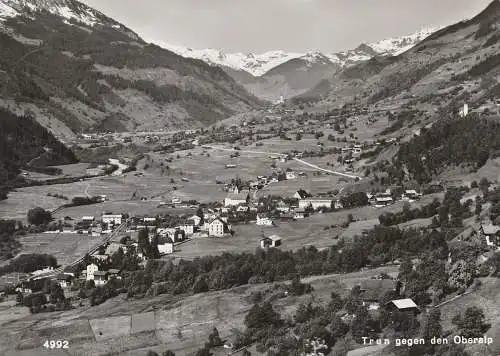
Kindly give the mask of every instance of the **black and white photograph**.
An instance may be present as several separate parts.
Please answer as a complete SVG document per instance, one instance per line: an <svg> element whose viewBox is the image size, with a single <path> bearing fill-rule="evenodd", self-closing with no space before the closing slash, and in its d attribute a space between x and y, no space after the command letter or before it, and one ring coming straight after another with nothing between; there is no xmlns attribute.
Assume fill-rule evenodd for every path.
<svg viewBox="0 0 500 356"><path fill-rule="evenodd" d="M500 356L500 0L0 0L0 356Z"/></svg>

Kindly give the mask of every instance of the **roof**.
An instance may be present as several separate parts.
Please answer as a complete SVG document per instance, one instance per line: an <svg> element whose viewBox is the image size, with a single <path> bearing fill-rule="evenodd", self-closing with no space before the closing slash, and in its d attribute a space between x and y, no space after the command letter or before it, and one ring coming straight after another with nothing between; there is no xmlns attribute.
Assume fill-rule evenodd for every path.
<svg viewBox="0 0 500 356"><path fill-rule="evenodd" d="M56 278L59 280L65 280L67 281L71 279L71 275L64 274L60 273L62 274L58 274Z"/></svg>
<svg viewBox="0 0 500 356"><path fill-rule="evenodd" d="M302 190L298 190L295 194L298 194L301 198L302 199L309 197L310 197L310 194L304 190L300 189Z"/></svg>
<svg viewBox="0 0 500 356"><path fill-rule="evenodd" d="M111 274L118 274L120 271L117 269L109 269L108 273L109 272Z"/></svg>
<svg viewBox="0 0 500 356"><path fill-rule="evenodd" d="M330 198L305 198L307 199L302 199L306 202L330 202L334 200Z"/></svg>
<svg viewBox="0 0 500 356"><path fill-rule="evenodd" d="M377 301L387 292L395 290L396 286L396 281L389 279L368 279L361 281L360 285L361 293L361 299L369 301Z"/></svg>
<svg viewBox="0 0 500 356"><path fill-rule="evenodd" d="M94 274L94 276L104 276L108 274L108 272L106 271L95 271Z"/></svg>
<svg viewBox="0 0 500 356"><path fill-rule="evenodd" d="M273 241L277 241L281 240L281 237L277 235L272 235L267 238L271 239Z"/></svg>
<svg viewBox="0 0 500 356"><path fill-rule="evenodd" d="M492 224L488 224L486 225L482 225L481 227L482 229L484 234L489 235L493 235L500 231L500 226L497 226Z"/></svg>
<svg viewBox="0 0 500 356"><path fill-rule="evenodd" d="M393 201L392 197L377 197L376 200L381 202L392 201Z"/></svg>
<svg viewBox="0 0 500 356"><path fill-rule="evenodd" d="M392 300L390 303L394 304L399 310L403 309L418 308L418 307L412 299L406 298L408 299L404 299Z"/></svg>

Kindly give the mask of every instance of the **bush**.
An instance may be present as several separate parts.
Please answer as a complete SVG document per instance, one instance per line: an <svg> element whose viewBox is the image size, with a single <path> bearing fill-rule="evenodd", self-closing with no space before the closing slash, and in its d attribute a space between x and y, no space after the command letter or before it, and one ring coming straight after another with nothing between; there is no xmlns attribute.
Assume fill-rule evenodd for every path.
<svg viewBox="0 0 500 356"><path fill-rule="evenodd" d="M48 223L52 220L52 217L51 212L44 209L40 207L37 207L32 209L31 208L28 212L27 217L29 223L35 225L44 225Z"/></svg>

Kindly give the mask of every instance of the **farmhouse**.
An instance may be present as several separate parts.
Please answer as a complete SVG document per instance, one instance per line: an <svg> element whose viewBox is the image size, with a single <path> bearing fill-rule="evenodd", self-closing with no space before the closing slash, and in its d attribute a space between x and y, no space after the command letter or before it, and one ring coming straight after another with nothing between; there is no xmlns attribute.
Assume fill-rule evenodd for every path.
<svg viewBox="0 0 500 356"><path fill-rule="evenodd" d="M249 191L247 190L242 190L241 192L237 193L228 193L227 197L225 199L224 204L226 207L231 206L236 206L248 203L249 197Z"/></svg>
<svg viewBox="0 0 500 356"><path fill-rule="evenodd" d="M423 195L415 190L405 190L405 191L402 195L402 200L408 201L412 201L417 200Z"/></svg>
<svg viewBox="0 0 500 356"><path fill-rule="evenodd" d="M63 288L67 288L71 286L71 282L73 277L69 274L66 274L62 273L58 275L57 275L56 279L58 284Z"/></svg>
<svg viewBox="0 0 500 356"><path fill-rule="evenodd" d="M101 218L101 221L106 224L111 225L109 224L117 225L121 225L122 223L122 218L123 218L122 214L103 214Z"/></svg>
<svg viewBox="0 0 500 356"><path fill-rule="evenodd" d="M409 299L403 299L393 300L387 303L386 305L386 309L391 312L396 311L396 310L410 314L416 314L420 312L419 308L413 300L408 298Z"/></svg>
<svg viewBox="0 0 500 356"><path fill-rule="evenodd" d="M305 199L299 200L299 208L303 208L312 207L312 209L316 210L322 208L328 208L328 209L332 207L332 199L316 198L307 198Z"/></svg>
<svg viewBox="0 0 500 356"><path fill-rule="evenodd" d="M480 230L481 234L485 237L487 245L492 247L496 246L500 246L500 226L494 225L490 223L491 224L482 224Z"/></svg>
<svg viewBox="0 0 500 356"><path fill-rule="evenodd" d="M299 208L294 211L294 220L296 220L303 219L309 215L304 208Z"/></svg>
<svg viewBox="0 0 500 356"><path fill-rule="evenodd" d="M108 272L106 271L95 271L94 274L94 282L96 286L103 285L107 283L108 279Z"/></svg>
<svg viewBox="0 0 500 356"><path fill-rule="evenodd" d="M298 199L300 200L305 199L312 196L309 193L302 189L299 190L294 193L293 198Z"/></svg>
<svg viewBox="0 0 500 356"><path fill-rule="evenodd" d="M396 291L397 283L395 280L387 279L367 279L360 282L360 300L363 301L363 304L367 305L369 309L375 310L379 308L379 299L383 296L388 292L392 291Z"/></svg>
<svg viewBox="0 0 500 356"><path fill-rule="evenodd" d="M260 244L261 248L273 248L278 247L280 246L282 241L281 237L280 237L276 235L272 235L268 237L264 237L260 240Z"/></svg>
<svg viewBox="0 0 500 356"><path fill-rule="evenodd" d="M393 203L393 201L392 197L388 197L382 196L380 197L376 197L375 200L375 206L378 207L383 207L389 205Z"/></svg>
<svg viewBox="0 0 500 356"><path fill-rule="evenodd" d="M271 226L273 225L273 221L268 216L260 214L258 214L256 224L259 226Z"/></svg>
<svg viewBox="0 0 500 356"><path fill-rule="evenodd" d="M119 272L121 272L117 269L109 269L108 272L109 274L109 278L112 278L121 279L120 275L119 277Z"/></svg>

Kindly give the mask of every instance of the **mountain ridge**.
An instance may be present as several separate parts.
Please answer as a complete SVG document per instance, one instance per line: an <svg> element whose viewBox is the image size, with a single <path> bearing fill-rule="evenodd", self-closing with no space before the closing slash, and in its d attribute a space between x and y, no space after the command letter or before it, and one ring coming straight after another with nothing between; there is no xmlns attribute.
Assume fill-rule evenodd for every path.
<svg viewBox="0 0 500 356"><path fill-rule="evenodd" d="M77 132L84 130L108 130L115 131L146 130L162 128L171 129L202 126L260 106L262 102L250 94L230 76L220 68L211 66L202 61L183 57L145 41L127 27L92 8L75 0L0 0L0 106L23 116L28 110L46 127L70 139Z"/></svg>

